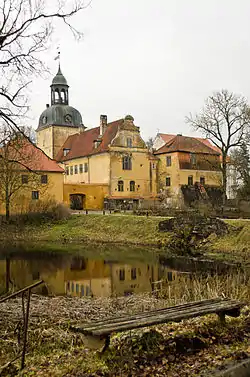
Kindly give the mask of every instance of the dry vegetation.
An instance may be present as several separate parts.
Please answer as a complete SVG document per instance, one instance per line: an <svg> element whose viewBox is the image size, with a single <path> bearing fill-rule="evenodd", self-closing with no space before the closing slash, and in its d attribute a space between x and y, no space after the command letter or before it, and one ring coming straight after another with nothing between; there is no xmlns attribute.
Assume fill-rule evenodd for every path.
<svg viewBox="0 0 250 377"><path fill-rule="evenodd" d="M29 334L29 345L27 359L27 366L24 372L19 372L19 376L79 376L159 376L180 377L189 376L207 376L208 370L224 367L225 363L243 359L250 356L250 308L245 307L240 318L228 319L226 326L222 326L214 315L186 321L176 324L169 324L118 334L112 338L110 351L103 356L97 351L91 350L82 335L69 332L69 325L81 321L89 321L108 317L114 313L119 314L132 313L202 298L208 298L225 295L231 297L249 301L250 295L248 278L239 274L225 277L190 278L184 277L152 295L148 294L117 298L105 298L87 299L60 297L48 297L32 296ZM0 321L0 364L2 365L19 352L18 334L22 332L20 321L22 314L22 303L20 298L1 304ZM13 365L12 370L16 370Z"/></svg>

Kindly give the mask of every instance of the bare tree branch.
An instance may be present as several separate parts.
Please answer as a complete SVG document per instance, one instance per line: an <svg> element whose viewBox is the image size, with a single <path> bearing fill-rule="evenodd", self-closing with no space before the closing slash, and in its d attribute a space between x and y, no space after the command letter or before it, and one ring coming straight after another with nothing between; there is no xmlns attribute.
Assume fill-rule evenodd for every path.
<svg viewBox="0 0 250 377"><path fill-rule="evenodd" d="M208 97L203 108L200 113L194 116L190 114L186 119L187 123L191 125L196 130L200 130L216 147L220 149L222 157L222 172L223 180L224 202L226 198L227 174L227 164L229 160L229 151L234 147L240 146L250 129L250 114L249 107L245 98L241 96L231 93L226 90L214 93L213 95Z"/></svg>

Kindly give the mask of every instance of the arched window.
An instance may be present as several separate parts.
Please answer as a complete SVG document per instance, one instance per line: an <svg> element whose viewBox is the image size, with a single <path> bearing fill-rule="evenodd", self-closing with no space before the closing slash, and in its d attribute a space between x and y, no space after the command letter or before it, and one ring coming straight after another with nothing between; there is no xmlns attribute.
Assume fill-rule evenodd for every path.
<svg viewBox="0 0 250 377"><path fill-rule="evenodd" d="M134 192L135 190L135 181L130 181L130 191Z"/></svg>
<svg viewBox="0 0 250 377"><path fill-rule="evenodd" d="M120 180L119 182L118 180L118 191L120 192L124 191L124 182Z"/></svg>
<svg viewBox="0 0 250 377"><path fill-rule="evenodd" d="M60 103L60 99L59 90L57 89L55 89L54 95L55 99L55 103Z"/></svg>
<svg viewBox="0 0 250 377"><path fill-rule="evenodd" d="M193 185L193 176L191 175L189 176L188 177L188 185L191 186Z"/></svg>
<svg viewBox="0 0 250 377"><path fill-rule="evenodd" d="M200 184L204 186L205 184L205 178L206 177L202 176L200 178Z"/></svg>
<svg viewBox="0 0 250 377"><path fill-rule="evenodd" d="M130 156L124 156L122 162L123 171L124 170L132 170L132 161Z"/></svg>
<svg viewBox="0 0 250 377"><path fill-rule="evenodd" d="M62 103L64 103L65 105L66 101L66 94L65 89L62 89L61 92L61 97Z"/></svg>

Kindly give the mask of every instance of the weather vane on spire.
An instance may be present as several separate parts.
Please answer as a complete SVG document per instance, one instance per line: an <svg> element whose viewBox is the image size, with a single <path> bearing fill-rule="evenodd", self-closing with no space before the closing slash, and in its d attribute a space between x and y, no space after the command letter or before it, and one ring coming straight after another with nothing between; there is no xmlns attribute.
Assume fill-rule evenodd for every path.
<svg viewBox="0 0 250 377"><path fill-rule="evenodd" d="M60 65L60 50L58 46L57 51L57 56L53 59L55 60L59 60L59 67Z"/></svg>

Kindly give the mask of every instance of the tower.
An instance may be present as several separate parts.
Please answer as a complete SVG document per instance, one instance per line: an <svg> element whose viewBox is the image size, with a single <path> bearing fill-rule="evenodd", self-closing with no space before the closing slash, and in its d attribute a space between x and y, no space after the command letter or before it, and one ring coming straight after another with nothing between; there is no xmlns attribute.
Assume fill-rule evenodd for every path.
<svg viewBox="0 0 250 377"><path fill-rule="evenodd" d="M58 71L52 82L51 87L51 105L47 104L45 109L40 116L38 127L36 131L37 135L37 146L43 150L49 157L55 159L58 152L68 137L76 133L80 130L84 129L81 115L78 110L69 105L69 87L66 79L62 73L61 68L59 63Z"/></svg>

